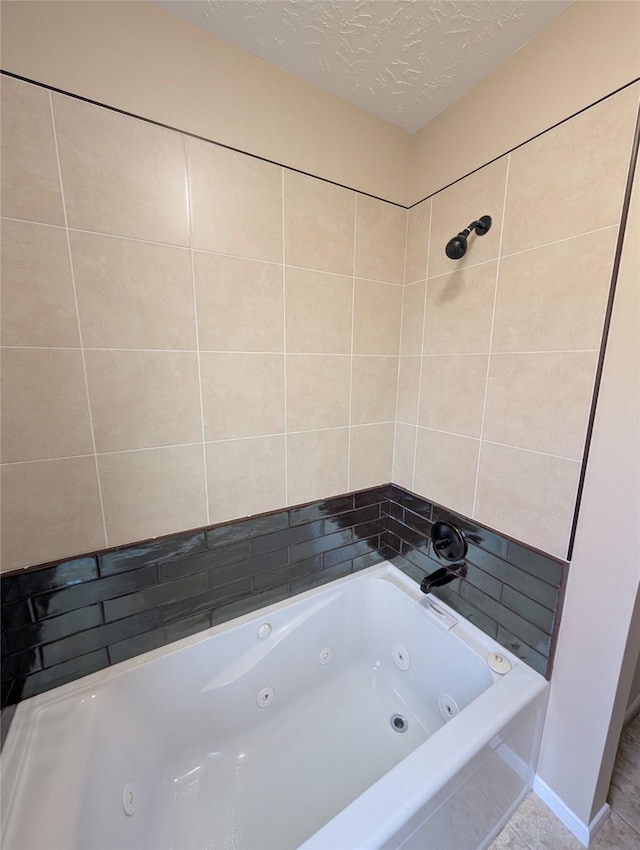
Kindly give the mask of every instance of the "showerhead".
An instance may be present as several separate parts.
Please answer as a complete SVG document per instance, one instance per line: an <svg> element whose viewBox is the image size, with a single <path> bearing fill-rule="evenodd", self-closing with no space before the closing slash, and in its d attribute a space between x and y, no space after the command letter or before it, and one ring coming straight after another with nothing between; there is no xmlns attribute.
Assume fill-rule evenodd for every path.
<svg viewBox="0 0 640 850"><path fill-rule="evenodd" d="M445 251L447 256L451 259L456 260L463 257L467 250L468 244L466 235L462 232L455 237L454 237L447 243Z"/></svg>
<svg viewBox="0 0 640 850"><path fill-rule="evenodd" d="M451 239L446 245L445 252L448 257L453 260L461 259L465 254L467 250L468 244L467 238L473 229L478 236L485 235L491 227L492 221L490 216L486 215L473 222L456 236Z"/></svg>

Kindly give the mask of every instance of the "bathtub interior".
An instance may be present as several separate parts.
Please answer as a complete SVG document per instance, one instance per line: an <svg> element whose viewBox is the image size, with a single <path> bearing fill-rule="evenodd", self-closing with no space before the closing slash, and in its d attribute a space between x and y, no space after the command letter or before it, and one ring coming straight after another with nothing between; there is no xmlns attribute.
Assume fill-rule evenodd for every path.
<svg viewBox="0 0 640 850"><path fill-rule="evenodd" d="M454 850L482 849L489 846L507 822L530 788L533 780L547 697L543 696L535 700L531 706L517 717L485 747L473 756L453 777L410 816L402 826L379 845L382 850Z"/></svg>
<svg viewBox="0 0 640 850"><path fill-rule="evenodd" d="M462 711L448 724L451 730L473 702L498 679L485 663L486 642L471 629L462 641L407 578L387 565L307 593L285 605L273 606L183 641L25 702L16 716L6 746L5 845L12 848L120 848L274 848L297 847L342 812L367 789L402 763L446 724L437 699L446 693ZM429 812L421 809L397 835L393 846L413 846L426 817L441 809L446 822L447 791L445 787ZM472 784L482 765L496 773L507 763L500 749L515 750L501 738L471 765L461 780ZM532 733L520 723L511 734L522 738L520 762L530 766ZM518 782L492 782L503 794L508 786L516 796L530 777L516 773ZM409 726L402 734L390 724L392 715L401 714ZM124 812L125 788L136 811L131 816ZM478 794L493 784L482 774Z"/></svg>

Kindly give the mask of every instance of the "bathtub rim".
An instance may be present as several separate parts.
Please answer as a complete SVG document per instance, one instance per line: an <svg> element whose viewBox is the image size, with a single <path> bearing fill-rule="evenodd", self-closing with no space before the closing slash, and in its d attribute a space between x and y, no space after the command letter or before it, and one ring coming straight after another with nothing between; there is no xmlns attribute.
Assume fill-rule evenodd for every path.
<svg viewBox="0 0 640 850"><path fill-rule="evenodd" d="M349 584L375 579L383 579L396 586L412 599L422 605L431 621L442 628L440 620L430 612L429 608L441 609L453 622L453 633L460 638L477 654L485 660L487 652L497 649L510 661L513 667L522 665L536 675L540 675L495 639L486 634L445 602L422 592L417 582L389 561L385 560L369 567L259 608L122 661L22 700L15 704L15 715L6 736L3 757L8 752L9 740L19 715L23 715L51 701L65 698L77 691L93 687L210 639L216 635L267 616L273 612L307 601L317 596L330 594ZM495 682L502 677L490 671Z"/></svg>
<svg viewBox="0 0 640 850"><path fill-rule="evenodd" d="M24 700L18 703L2 751L2 782L14 778L9 791L2 794L2 827L10 816L23 762L39 711L48 704L60 702L205 641L238 626L264 619L274 612L304 604L319 596L339 596L342 588L348 585L376 580L384 580L395 586L423 608L428 619L439 628L449 630L486 664L487 653L498 650L511 661L512 669L506 676L500 676L487 667L493 683L470 704L475 705L489 694L505 691L505 697L515 698L517 705L525 706L548 687L548 682L538 673L439 599L433 600L421 592L416 582L387 560L360 571L244 614L202 631L141 654ZM441 749L448 740L450 746L470 723L464 722L469 706L460 714L349 804L348 809L357 805L367 807L367 803L360 802L370 793L437 737L442 739ZM487 736L487 728L480 734L469 728L467 733L476 744L485 744L504 728L504 718L501 714L494 714L488 728L494 731ZM437 787L453 775L466 762L446 759L443 751L438 770L433 773L438 777ZM338 827L345 808L300 846L309 849L319 846L309 842L330 828ZM430 610L432 602L451 619L456 624L447 628ZM409 815L406 791L398 800L404 821ZM396 821L387 819L377 829L376 834L388 834ZM422 788L410 807L417 808L425 800ZM435 779L428 786L436 788Z"/></svg>
<svg viewBox="0 0 640 850"><path fill-rule="evenodd" d="M438 801L433 810L438 808L442 794L488 746L499 745L503 733L527 710L538 711L536 757L549 693L549 683L535 670L519 668L520 675L514 670L478 697L452 721L444 726L384 775L295 850L342 850L346 847L385 847L395 833L427 804ZM491 711L498 698L509 710ZM501 818L506 823L517 804ZM463 737L466 745L463 751L456 745ZM535 772L534 763L528 783L530 788ZM483 715L485 722L482 726L477 722ZM419 770L428 765L429 773Z"/></svg>
<svg viewBox="0 0 640 850"><path fill-rule="evenodd" d="M28 721L37 710L50 702L61 700L83 690L91 688L208 640L219 634L258 619L262 619L272 613L332 592L338 593L342 587L368 580L383 579L394 585L423 607L432 622L441 627L441 622L427 610L434 605L454 621L453 632L480 657L497 648L511 663L513 667L523 665L535 675L540 676L495 639L486 634L443 601L422 593L417 582L389 561L384 561L359 571L243 614L193 634L153 649L20 701L14 706L15 712L2 749L3 763L7 763L18 728ZM495 683L501 676L490 671Z"/></svg>

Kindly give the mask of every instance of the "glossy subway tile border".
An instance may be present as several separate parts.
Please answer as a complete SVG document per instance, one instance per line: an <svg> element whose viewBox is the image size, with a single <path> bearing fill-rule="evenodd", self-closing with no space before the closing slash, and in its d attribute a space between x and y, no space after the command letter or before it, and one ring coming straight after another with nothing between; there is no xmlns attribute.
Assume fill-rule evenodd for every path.
<svg viewBox="0 0 640 850"><path fill-rule="evenodd" d="M384 560L381 541L388 528L388 486L377 487L278 511L3 575L0 583L2 604L2 701L3 707L98 670Z"/></svg>
<svg viewBox="0 0 640 850"><path fill-rule="evenodd" d="M435 505L392 484L389 503L389 530L384 539L388 559L417 581L444 564L435 554L429 537L432 524L438 520L451 522L464 532L468 545L465 576L433 591L434 596L440 598L539 672L550 678L552 669L554 640L559 624L562 597L568 570L568 563L538 551L440 506Z"/></svg>
<svg viewBox="0 0 640 850"><path fill-rule="evenodd" d="M442 565L429 542L433 521L448 520L464 530L469 546L466 575L433 593L544 675L550 676L553 638L557 630L561 597L567 565L394 485L385 485L265 514L7 574L2 576L2 703L3 707L132 657L388 559L417 581Z"/></svg>

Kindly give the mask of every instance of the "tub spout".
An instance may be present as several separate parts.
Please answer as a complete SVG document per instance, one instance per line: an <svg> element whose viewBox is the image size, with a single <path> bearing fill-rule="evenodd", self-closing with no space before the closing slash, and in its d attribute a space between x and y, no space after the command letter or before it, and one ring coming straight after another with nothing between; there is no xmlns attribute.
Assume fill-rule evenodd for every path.
<svg viewBox="0 0 640 850"><path fill-rule="evenodd" d="M455 565L450 568L443 567L426 576L422 581L420 585L421 591L427 594L436 587L442 586L447 584L455 579L464 576L464 565Z"/></svg>

